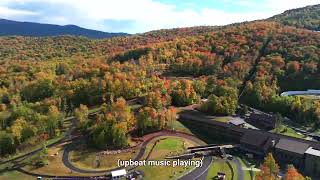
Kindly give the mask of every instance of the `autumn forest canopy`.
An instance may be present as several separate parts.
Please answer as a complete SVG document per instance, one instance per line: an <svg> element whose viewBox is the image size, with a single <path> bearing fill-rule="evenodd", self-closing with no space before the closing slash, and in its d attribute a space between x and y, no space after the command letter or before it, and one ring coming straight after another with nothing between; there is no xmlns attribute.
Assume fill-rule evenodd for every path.
<svg viewBox="0 0 320 180"><path fill-rule="evenodd" d="M65 117L73 115L77 118L76 126L88 137L88 145L101 149L108 147L125 147L128 143L128 134L135 130L139 136L152 131L170 127L176 116L176 107L186 106L201 103L200 110L207 114L218 115L231 115L236 113L240 104L245 104L269 112L279 113L290 118L298 124L320 126L320 102L307 100L299 97L283 97L279 95L282 91L315 89L320 87L320 33L305 28L314 27L313 20L308 21L302 26L300 21L296 23L287 15L280 21L268 20L235 24L222 27L201 27L154 31L137 35L98 40L70 36L48 37L0 37L0 155L10 154L28 145L34 144L41 140L51 139L64 132ZM129 105L129 101L138 97L142 103L142 107L138 110ZM100 107L102 111L98 115L88 118L91 109ZM313 15L305 18L311 19ZM204 98L209 100L201 102Z"/></svg>

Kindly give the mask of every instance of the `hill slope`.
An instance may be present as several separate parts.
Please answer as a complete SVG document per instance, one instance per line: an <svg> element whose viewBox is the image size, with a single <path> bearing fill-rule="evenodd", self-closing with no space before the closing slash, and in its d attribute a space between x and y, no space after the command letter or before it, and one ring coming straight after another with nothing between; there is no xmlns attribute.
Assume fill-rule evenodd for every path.
<svg viewBox="0 0 320 180"><path fill-rule="evenodd" d="M120 36L129 35L125 33L109 33L93 30L91 30L83 28L73 25L60 26L58 25L44 24L27 22L21 22L2 19L0 19L0 36L11 36L15 35L24 36L56 36L65 35L84 36L90 38L108 38L118 36Z"/></svg>
<svg viewBox="0 0 320 180"><path fill-rule="evenodd" d="M320 4L317 5L304 7L302 8L294 9L286 11L283 13L270 18L270 20L274 20L280 22L285 25L295 26L299 28L305 28L311 30L320 31Z"/></svg>

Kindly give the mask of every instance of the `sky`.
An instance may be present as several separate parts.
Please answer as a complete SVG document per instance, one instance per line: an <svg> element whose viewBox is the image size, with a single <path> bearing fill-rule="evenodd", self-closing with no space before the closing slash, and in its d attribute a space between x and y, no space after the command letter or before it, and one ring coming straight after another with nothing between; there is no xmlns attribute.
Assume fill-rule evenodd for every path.
<svg viewBox="0 0 320 180"><path fill-rule="evenodd" d="M206 25L224 25L237 22L248 21L267 18L285 11L285 10L312 5L319 4L320 0L0 0L0 18L21 21L34 22L63 25L74 24L85 28L99 30L107 32L141 33L153 30L181 27L186 27Z"/></svg>

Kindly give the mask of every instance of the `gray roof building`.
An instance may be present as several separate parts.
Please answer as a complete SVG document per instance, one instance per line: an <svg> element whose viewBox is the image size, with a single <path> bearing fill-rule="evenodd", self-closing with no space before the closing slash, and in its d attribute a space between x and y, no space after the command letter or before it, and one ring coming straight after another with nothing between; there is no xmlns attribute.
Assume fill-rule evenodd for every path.
<svg viewBox="0 0 320 180"><path fill-rule="evenodd" d="M236 126L240 126L245 124L246 123L243 119L239 118L232 118L232 119L228 121L228 123Z"/></svg>
<svg viewBox="0 0 320 180"><path fill-rule="evenodd" d="M305 153L310 146L309 144L302 142L292 140L283 138L281 138L274 148L286 151L291 152L302 155Z"/></svg>

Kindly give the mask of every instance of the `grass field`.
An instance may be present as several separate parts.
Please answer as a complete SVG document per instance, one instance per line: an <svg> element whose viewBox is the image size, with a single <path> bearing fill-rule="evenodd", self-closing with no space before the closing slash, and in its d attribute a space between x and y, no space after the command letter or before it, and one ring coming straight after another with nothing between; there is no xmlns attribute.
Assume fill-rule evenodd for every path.
<svg viewBox="0 0 320 180"><path fill-rule="evenodd" d="M77 176L82 175L84 174L75 173L71 173L71 172L68 168L64 166L62 162L62 157L63 151L60 147L56 147L54 148L49 148L48 151L50 158L49 156L49 164L45 166L39 168L34 166L33 163L35 158L37 158L38 154L32 156L28 158L21 161L28 164L22 168L25 170L34 173L50 175L69 176ZM0 180L33 180L37 178L35 177L27 175L26 175L17 171L10 171L0 174ZM51 155L57 153L58 151L58 155L54 156L50 156ZM14 164L8 163L7 166L13 165Z"/></svg>
<svg viewBox="0 0 320 180"><path fill-rule="evenodd" d="M39 168L30 165L23 168L23 169L34 173L51 175L68 176L73 176L86 175L84 174L73 172L71 172L71 170L64 166L63 162L62 161L63 150L62 147L53 147L55 148L50 148L48 149L49 157L49 164L45 166ZM58 155L54 156L50 156L56 153L58 153Z"/></svg>
<svg viewBox="0 0 320 180"><path fill-rule="evenodd" d="M159 141L151 152L149 160L163 160L166 156L175 155L182 152L188 147L196 145L194 143L187 140L181 139L183 138L169 137L160 137L161 140ZM185 168L180 166L176 167L168 166L142 166L144 167L139 167L136 169L143 171L145 174L144 179L149 180L155 180L172 179L176 179L192 169L194 167L187 167ZM148 154L156 140L152 140L148 145L146 149L146 154ZM146 156L142 157L146 159Z"/></svg>
<svg viewBox="0 0 320 180"><path fill-rule="evenodd" d="M224 160L214 160L211 165L208 171L207 178L205 179L210 180L217 179L217 177L216 177L218 172L222 172L226 174L226 180L232 180L232 172L230 168ZM231 165L233 169L234 173L234 179L237 180L238 178L237 169L235 164L231 162Z"/></svg>
<svg viewBox="0 0 320 180"><path fill-rule="evenodd" d="M230 118L228 117L216 117L214 120L221 122L227 123L228 121L229 123Z"/></svg>
<svg viewBox="0 0 320 180"><path fill-rule="evenodd" d="M9 172L1 173L0 176L0 180L34 180L37 178L32 176L26 175L17 171L11 171Z"/></svg>
<svg viewBox="0 0 320 180"><path fill-rule="evenodd" d="M303 139L304 137L305 136L296 132L296 131L289 127L284 125L283 124L279 133L280 134L293 137L299 138ZM275 129L270 132L272 132L276 133L276 130Z"/></svg>
<svg viewBox="0 0 320 180"><path fill-rule="evenodd" d="M130 152L125 152L117 154L111 155L103 155L98 157L96 156L97 152L98 151L88 150L82 149L70 152L70 161L77 167L85 169L100 169L98 170L105 169L110 169L118 167L117 165L118 159L125 160L134 159L138 151L139 150L135 148ZM100 163L100 167L96 167L96 160L99 159Z"/></svg>
<svg viewBox="0 0 320 180"><path fill-rule="evenodd" d="M193 133L184 125L179 121L174 121L173 124L172 128L176 131L186 133L193 135Z"/></svg>

